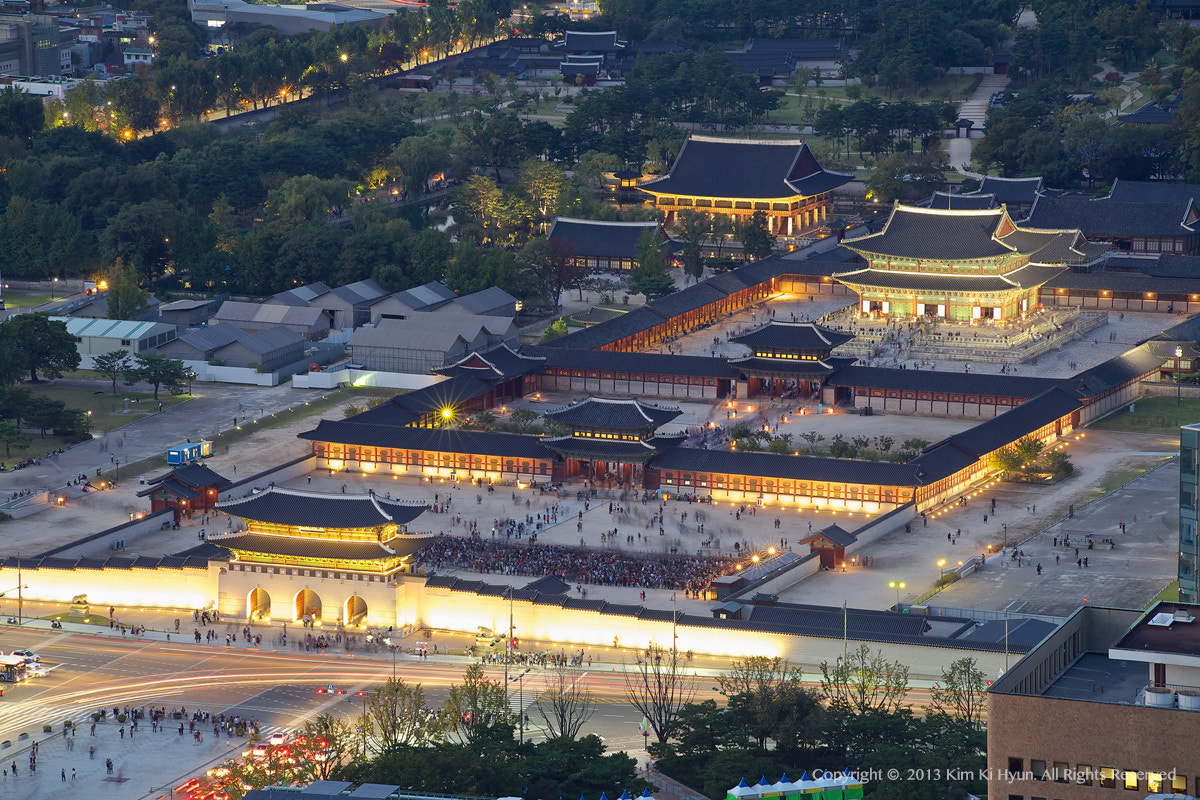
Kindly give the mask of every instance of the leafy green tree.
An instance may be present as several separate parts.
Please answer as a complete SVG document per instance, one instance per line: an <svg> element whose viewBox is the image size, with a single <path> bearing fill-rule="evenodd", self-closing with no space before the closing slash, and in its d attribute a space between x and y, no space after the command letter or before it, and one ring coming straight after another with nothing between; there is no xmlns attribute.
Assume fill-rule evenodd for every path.
<svg viewBox="0 0 1200 800"><path fill-rule="evenodd" d="M437 136L413 136L404 138L392 149L390 159L404 175L409 197L419 197L427 192L428 178L447 169L451 163L451 154L445 145Z"/></svg>
<svg viewBox="0 0 1200 800"><path fill-rule="evenodd" d="M122 259L118 258L108 278L107 309L108 318L118 320L136 320L149 308L149 294L139 287L136 271L132 264L126 264Z"/></svg>
<svg viewBox="0 0 1200 800"><path fill-rule="evenodd" d="M965 657L953 662L943 669L941 679L933 684L930 709L935 712L944 714L973 728L981 728L983 724L983 713L986 708L987 696L987 678L973 658Z"/></svg>
<svg viewBox="0 0 1200 800"><path fill-rule="evenodd" d="M816 444L825 439L825 437L817 431L808 431L800 434L801 438L805 440L808 445L808 449L810 453L816 453Z"/></svg>
<svg viewBox="0 0 1200 800"><path fill-rule="evenodd" d="M1006 475L1020 470L1024 461L1013 447L1005 447L993 453L989 461L989 466L993 469Z"/></svg>
<svg viewBox="0 0 1200 800"><path fill-rule="evenodd" d="M736 223L737 237L742 245L743 253L751 259L761 259L770 256L775 240L773 235L767 230L767 217L764 211L756 211L749 217Z"/></svg>
<svg viewBox="0 0 1200 800"><path fill-rule="evenodd" d="M445 707L444 714L447 721L448 733L463 742L477 741L490 735L489 730L495 727L507 727L511 738L513 712L508 704L505 686L487 678L480 665L474 663L465 670L462 683L451 685Z"/></svg>
<svg viewBox="0 0 1200 800"><path fill-rule="evenodd" d="M667 257L662 248L658 237L655 231L649 229L640 236L636 245L638 262L630 274L630 292L644 295L649 300L664 296L675 291L674 281L667 272Z"/></svg>
<svg viewBox="0 0 1200 800"><path fill-rule="evenodd" d="M0 91L0 136L27 141L33 138L43 127L45 123L44 104L40 98L10 86Z"/></svg>
<svg viewBox="0 0 1200 800"><path fill-rule="evenodd" d="M1026 436L1017 441L1013 446L1014 451L1023 463L1035 461L1045 448L1045 442L1041 440L1032 437Z"/></svg>
<svg viewBox="0 0 1200 800"><path fill-rule="evenodd" d="M323 713L307 721L302 729L303 741L294 743L299 761L312 766L314 779L328 780L353 751L353 732L348 723L327 713Z"/></svg>
<svg viewBox="0 0 1200 800"><path fill-rule="evenodd" d="M63 372L72 371L78 368L81 359L77 351L75 339L68 331L65 321L51 321L47 313L28 313L13 316L0 325L0 340L3 340L12 356L29 373L31 383L39 383L38 373L53 378L60 377Z"/></svg>
<svg viewBox="0 0 1200 800"><path fill-rule="evenodd" d="M565 318L560 317L550 324L543 332L539 339L540 342L548 342L566 335L569 331Z"/></svg>
<svg viewBox="0 0 1200 800"><path fill-rule="evenodd" d="M821 690L827 707L832 711L862 714L871 712L892 713L907 707L905 701L909 689L908 667L896 662L888 662L880 650L873 653L868 645L863 644L849 653L847 657L832 665L828 661L821 664Z"/></svg>
<svg viewBox="0 0 1200 800"><path fill-rule="evenodd" d="M350 181L339 179L322 180L313 175L302 175L286 179L278 188L269 193L268 203L282 219L292 221L313 221L326 219L331 211L346 204L351 186Z"/></svg>
<svg viewBox="0 0 1200 800"><path fill-rule="evenodd" d="M424 691L420 684L410 685L401 680L389 680L368 695L365 724L376 752L383 752L401 744L420 745L429 741L436 741L441 735L440 725L427 715Z"/></svg>
<svg viewBox="0 0 1200 800"><path fill-rule="evenodd" d="M136 354L130 367L124 371L126 385L133 385L137 383L150 383L154 389L154 399L158 400L160 387L165 387L173 394L181 394L185 389L188 381L185 367L181 360L173 359L164 356Z"/></svg>
<svg viewBox="0 0 1200 800"><path fill-rule="evenodd" d="M11 457L11 447L25 448L32 444L32 436L21 429L19 421L11 420L2 420L0 424L0 443L4 444L6 457Z"/></svg>
<svg viewBox="0 0 1200 800"><path fill-rule="evenodd" d="M131 367L131 357L129 352L124 350L116 350L93 357L93 370L105 378L111 380L111 390L115 394L117 390L116 381Z"/></svg>
<svg viewBox="0 0 1200 800"><path fill-rule="evenodd" d="M61 425L66 415L67 409L65 402L45 395L39 395L32 399L26 412L26 418L30 425L39 429L42 437L46 436L49 429L57 427Z"/></svg>
<svg viewBox="0 0 1200 800"><path fill-rule="evenodd" d="M680 238L683 242L682 257L684 273L698 281L703 275L704 265L702 255L702 244L708 232L709 226L709 221L706 216L692 209L685 209L679 213Z"/></svg>

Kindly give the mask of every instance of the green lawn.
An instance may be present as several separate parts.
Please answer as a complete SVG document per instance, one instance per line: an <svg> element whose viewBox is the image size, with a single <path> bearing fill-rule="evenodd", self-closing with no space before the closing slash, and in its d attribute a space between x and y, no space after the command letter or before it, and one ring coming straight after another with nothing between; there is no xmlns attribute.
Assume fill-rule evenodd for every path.
<svg viewBox="0 0 1200 800"><path fill-rule="evenodd" d="M1150 601L1146 607L1149 608L1161 601L1170 602L1175 602L1179 600L1179 596L1178 591L1179 587L1178 580L1171 582Z"/></svg>
<svg viewBox="0 0 1200 800"><path fill-rule="evenodd" d="M113 395L107 386L102 393L96 394L98 390L49 385L44 387L28 386L35 396L46 395L66 403L68 407L92 411L91 422L93 432L97 434L120 427L136 420L156 413L156 402L162 402L164 409L188 400L188 395L174 396L165 391L160 391L159 400L154 401L152 392L130 392L118 380L118 391ZM127 397L129 401L128 405L124 402Z"/></svg>
<svg viewBox="0 0 1200 800"><path fill-rule="evenodd" d="M1089 426L1098 429L1146 433L1177 434L1182 425L1194 423L1200 419L1200 399L1188 398L1184 397L1180 403L1173 397L1144 398L1135 402L1135 412L1130 413L1128 406Z"/></svg>
<svg viewBox="0 0 1200 800"><path fill-rule="evenodd" d="M12 290L3 293L3 300L6 308L12 309L17 308L32 308L63 297L66 293L59 295L55 295L43 293L29 293Z"/></svg>

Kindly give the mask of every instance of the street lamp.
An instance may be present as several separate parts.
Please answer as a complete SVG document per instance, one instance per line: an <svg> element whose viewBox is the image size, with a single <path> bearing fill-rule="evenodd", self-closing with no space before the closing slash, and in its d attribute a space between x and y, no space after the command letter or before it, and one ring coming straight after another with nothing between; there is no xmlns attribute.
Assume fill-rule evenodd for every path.
<svg viewBox="0 0 1200 800"><path fill-rule="evenodd" d="M1181 405L1180 362L1182 355L1182 348L1177 346L1174 351L1176 361L1175 366L1174 375L1177 388L1177 405Z"/></svg>
<svg viewBox="0 0 1200 800"><path fill-rule="evenodd" d="M937 565L939 568L940 573L939 578L944 577L944 568L946 564L946 559L942 558L937 561Z"/></svg>
<svg viewBox="0 0 1200 800"><path fill-rule="evenodd" d="M362 754L364 759L366 758L366 746L365 741L366 735L367 713L367 696L365 692L360 690L356 694L363 699L363 715L359 726L361 737Z"/></svg>
<svg viewBox="0 0 1200 800"><path fill-rule="evenodd" d="M892 581L888 584L890 588L896 589L896 607L899 611L900 601L900 590L905 589L907 585L903 582Z"/></svg>
<svg viewBox="0 0 1200 800"><path fill-rule="evenodd" d="M523 702L523 681L524 675L531 671L530 668L526 668L516 676L510 679L512 681L517 681L519 685L518 708L519 740L519 744L523 744L524 720L525 712Z"/></svg>

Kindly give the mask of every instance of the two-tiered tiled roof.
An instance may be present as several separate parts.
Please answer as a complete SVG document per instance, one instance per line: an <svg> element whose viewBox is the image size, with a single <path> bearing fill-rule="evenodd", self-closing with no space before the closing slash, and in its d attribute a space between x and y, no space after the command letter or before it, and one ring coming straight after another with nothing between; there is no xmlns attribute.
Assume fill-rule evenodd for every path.
<svg viewBox="0 0 1200 800"><path fill-rule="evenodd" d="M852 180L851 176L824 170L803 140L741 140L693 135L685 141L668 175L645 183L640 188L648 193L717 198L768 199L818 195L832 190Z"/></svg>
<svg viewBox="0 0 1200 800"><path fill-rule="evenodd" d="M819 350L828 351L853 339L853 335L826 328L811 322L772 322L754 331L735 337L731 341L753 348L772 348L786 350L803 350L808 351Z"/></svg>
<svg viewBox="0 0 1200 800"><path fill-rule="evenodd" d="M392 524L403 525L417 518L426 510L425 506L384 499L373 493L364 495L341 495L318 493L272 486L267 489L244 498L217 503L217 508L231 515L254 521L285 525L325 528L369 528Z"/></svg>

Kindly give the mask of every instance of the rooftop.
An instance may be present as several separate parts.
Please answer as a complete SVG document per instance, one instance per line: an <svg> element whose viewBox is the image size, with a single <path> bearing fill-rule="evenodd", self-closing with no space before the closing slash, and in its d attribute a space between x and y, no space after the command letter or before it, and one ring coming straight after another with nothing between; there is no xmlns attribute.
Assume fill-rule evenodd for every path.
<svg viewBox="0 0 1200 800"><path fill-rule="evenodd" d="M1119 658L1127 658L1136 653L1130 660L1141 662L1148 659L1137 656L1154 654L1156 661L1163 661L1161 657L1166 654L1200 659L1200 606L1182 603L1161 601L1146 612L1131 628L1127 634L1110 649L1110 655ZM1143 680L1145 674L1143 665Z"/></svg>
<svg viewBox="0 0 1200 800"><path fill-rule="evenodd" d="M550 242L559 242L574 249L572 256L635 259L637 255L637 242L646 231L661 231L661 226L657 221L641 222L619 222L588 220L565 217L556 217L547 237ZM664 242L666 238L664 233L661 237Z"/></svg>
<svg viewBox="0 0 1200 800"><path fill-rule="evenodd" d="M82 337L93 337L136 340L149 335L154 335L176 330L174 325L164 323L116 320L97 318L80 318L51 316L49 321L64 322L71 336Z"/></svg>
<svg viewBox="0 0 1200 800"><path fill-rule="evenodd" d="M752 348L775 348L793 350L819 350L828 351L853 339L853 335L825 328L814 323L771 322L755 331L736 337L730 340Z"/></svg>
<svg viewBox="0 0 1200 800"><path fill-rule="evenodd" d="M786 198L800 195L811 196L827 192L852 180L852 176L826 172L803 140L744 140L692 135L684 143L668 175L645 183L639 188L653 194L755 199Z"/></svg>
<svg viewBox="0 0 1200 800"><path fill-rule="evenodd" d="M284 525L339 529L377 527L389 524L403 525L415 519L425 511L425 506L411 505L384 499L372 493L364 495L325 494L272 486L267 489L244 498L218 503L217 508L233 516L260 522Z"/></svg>
<svg viewBox="0 0 1200 800"><path fill-rule="evenodd" d="M578 428L614 430L632 430L655 429L677 418L682 412L677 408L666 408L643 402L637 398L620 399L596 397L592 396L559 409L545 412L546 418L567 426Z"/></svg>

